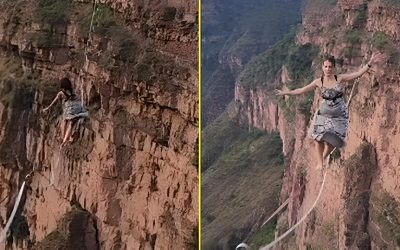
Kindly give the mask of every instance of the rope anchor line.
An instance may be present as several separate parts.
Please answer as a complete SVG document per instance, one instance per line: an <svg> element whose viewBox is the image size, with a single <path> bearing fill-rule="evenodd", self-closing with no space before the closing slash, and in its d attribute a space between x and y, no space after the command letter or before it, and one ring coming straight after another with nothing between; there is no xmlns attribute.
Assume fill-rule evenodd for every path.
<svg viewBox="0 0 400 250"><path fill-rule="evenodd" d="M97 5L97 0L94 0L93 3L93 12L92 12L90 24L88 34L88 38L85 45L84 50L85 63L84 67L87 72L88 66L88 51L89 43L91 39L91 36L93 28L94 19L96 11ZM84 89L83 82L81 78L83 74L82 67L80 70L78 81L80 81L81 99L81 104L84 105Z"/></svg>
<svg viewBox="0 0 400 250"><path fill-rule="evenodd" d="M21 187L14 205L14 207L10 216L7 222L5 227L1 233L0 236L0 243L2 243L6 238L7 231L8 231L11 225L13 220L16 213L21 200L22 195L25 187L26 182L24 181ZM27 176L30 175L29 173Z"/></svg>

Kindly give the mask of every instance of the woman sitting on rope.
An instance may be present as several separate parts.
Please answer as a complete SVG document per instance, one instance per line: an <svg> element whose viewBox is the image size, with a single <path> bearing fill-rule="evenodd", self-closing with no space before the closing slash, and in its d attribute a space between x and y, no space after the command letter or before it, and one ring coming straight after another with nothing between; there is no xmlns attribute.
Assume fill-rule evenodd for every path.
<svg viewBox="0 0 400 250"><path fill-rule="evenodd" d="M66 143L67 141L71 142L73 141L72 132L78 120L88 117L88 113L81 103L78 97L74 94L70 80L67 78L63 78L60 82L60 90L55 98L48 107L44 108L43 111L46 112L60 99L64 100L63 111L63 120L61 130L62 130L63 140L61 146L62 148Z"/></svg>
<svg viewBox="0 0 400 250"><path fill-rule="evenodd" d="M331 56L325 58L322 65L323 75L321 78L316 79L312 82L304 87L293 90L276 90L276 94L280 96L287 95L300 95L314 90L318 87L320 90L322 98L324 99L316 113L317 112L312 129L311 136L316 142L316 147L318 159L317 170L323 167L324 158L325 160L336 146L339 148L344 146L348 127L349 119L348 112L344 98L344 82L352 80L357 78L364 74L372 65L384 61L384 54L374 53L368 63L356 72L334 75L335 65L335 59Z"/></svg>

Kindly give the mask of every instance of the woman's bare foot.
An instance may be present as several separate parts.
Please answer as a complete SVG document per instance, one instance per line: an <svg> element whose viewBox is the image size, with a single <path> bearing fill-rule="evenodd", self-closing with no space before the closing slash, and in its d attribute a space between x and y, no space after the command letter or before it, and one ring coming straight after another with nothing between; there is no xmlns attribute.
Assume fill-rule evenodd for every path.
<svg viewBox="0 0 400 250"><path fill-rule="evenodd" d="M72 143L74 140L73 136L70 136L68 140L68 141Z"/></svg>
<svg viewBox="0 0 400 250"><path fill-rule="evenodd" d="M324 158L326 166L329 166L331 161L331 158L329 154L325 159Z"/></svg>

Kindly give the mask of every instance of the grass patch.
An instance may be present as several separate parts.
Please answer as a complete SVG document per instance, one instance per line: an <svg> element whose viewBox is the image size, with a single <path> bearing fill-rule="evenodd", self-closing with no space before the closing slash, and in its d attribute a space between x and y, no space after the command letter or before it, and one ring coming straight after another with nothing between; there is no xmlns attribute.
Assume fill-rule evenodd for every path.
<svg viewBox="0 0 400 250"><path fill-rule="evenodd" d="M345 38L346 42L352 44L356 43L360 43L362 40L362 32L358 30L351 30L347 32L346 31Z"/></svg>
<svg viewBox="0 0 400 250"><path fill-rule="evenodd" d="M398 57L399 53L395 47L392 40L390 38L386 33L379 31L374 33L372 39L372 43L373 47L385 53L389 56L389 60L388 58L389 63L394 63L399 61Z"/></svg>
<svg viewBox="0 0 400 250"><path fill-rule="evenodd" d="M64 25L68 23L69 21L70 16L72 7L72 1L70 0L39 0L37 11L37 14L40 21L51 25Z"/></svg>
<svg viewBox="0 0 400 250"><path fill-rule="evenodd" d="M368 16L368 5L366 4L364 4L362 9L360 9L355 19L353 24L354 28L359 29L363 27L364 27L367 22Z"/></svg>
<svg viewBox="0 0 400 250"><path fill-rule="evenodd" d="M34 42L37 47L41 47L52 48L63 47L65 46L64 41L64 36L61 34L54 33L43 31L44 32L39 32L31 34L30 39L33 43Z"/></svg>
<svg viewBox="0 0 400 250"><path fill-rule="evenodd" d="M224 113L219 117L204 131L203 153L203 166L202 170L204 171L215 162L218 157L225 155L222 159L225 161L235 161L244 164L249 159L249 155L254 154L255 151L259 151L261 146L264 146L265 140L261 139L265 134L265 132L255 129L248 131L248 129L239 125L225 113ZM274 145L278 144L278 147L271 147L269 151L274 149L272 153L270 154L266 152L264 157L274 156L279 158L277 164L283 164L283 158L280 146L280 139L278 135L275 135L268 139Z"/></svg>
<svg viewBox="0 0 400 250"><path fill-rule="evenodd" d="M301 165L297 170L297 173L296 173L298 184L299 182L301 186L302 185L306 182L307 172L307 167L305 165Z"/></svg>
<svg viewBox="0 0 400 250"><path fill-rule="evenodd" d="M2 120L4 128L6 132L0 144L0 155L2 155L0 164L9 168L17 168L16 156L18 156L15 152L23 152L19 150L25 150L23 144L20 143L24 136L22 132L30 122L26 115L32 108L37 86L39 82L36 74L24 73L20 60L16 58L0 58L0 101L5 107L3 114ZM22 157L21 164L25 164Z"/></svg>
<svg viewBox="0 0 400 250"><path fill-rule="evenodd" d="M293 48L288 56L287 63L288 72L292 81L291 85L288 87L291 89L295 89L304 86L312 81L314 77L315 70L312 66L313 61L318 59L317 54L318 56L319 49L309 44L301 46L297 46ZM291 122L294 122L295 116L298 113L305 115L307 120L310 116L310 110L312 105L314 101L314 92L309 92L302 96L290 97L283 105L282 101L278 103L283 110L286 119Z"/></svg>
<svg viewBox="0 0 400 250"><path fill-rule="evenodd" d="M38 75L34 73L24 73L20 61L12 58L4 58L0 60L0 74L1 72L0 80L1 84L0 89L0 101L6 106L10 106L15 108L19 110L23 110L31 107L34 97L36 85L41 84L38 80Z"/></svg>
<svg viewBox="0 0 400 250"><path fill-rule="evenodd" d="M56 27L66 27L67 24L70 23L71 15L73 8L73 4L71 0L39 0L35 13L36 17L41 23L50 25L50 28L44 28L40 31L31 34L27 37L38 47L65 47L65 35L57 31ZM18 24L21 20L16 20Z"/></svg>
<svg viewBox="0 0 400 250"><path fill-rule="evenodd" d="M291 34L286 35L283 39L270 49L258 56L251 60L241 74L240 74L238 83L243 86L253 87L258 86L264 86L273 80L278 72L282 67L285 63L288 56L288 52L294 45L295 30L290 33Z"/></svg>
<svg viewBox="0 0 400 250"><path fill-rule="evenodd" d="M370 159L370 154L373 148L373 146L367 142L363 142L357 149L358 150L342 163L342 166L349 171L350 175L355 173L353 172L356 171L362 168L364 168L363 164L365 163L368 164Z"/></svg>
<svg viewBox="0 0 400 250"><path fill-rule="evenodd" d="M341 150L339 149L335 149L331 154L331 158L332 160L336 160L341 158Z"/></svg>
<svg viewBox="0 0 400 250"><path fill-rule="evenodd" d="M202 170L205 171L210 166L215 163L216 159L221 156L230 152L226 158L229 160L240 160L249 157L245 155L253 153L253 149L258 149L259 145L251 145L248 143L256 143L256 139L264 136L265 132L253 128L249 130L248 126L239 125L238 122L233 103L231 103L225 112L224 112L205 129L203 133L202 154ZM280 148L272 153L282 159L278 164L282 164L284 160ZM271 137L272 143L280 145L281 144L279 135Z"/></svg>
<svg viewBox="0 0 400 250"><path fill-rule="evenodd" d="M133 64L137 63L140 46L133 37L131 33L125 26L121 25L117 15L113 9L108 4L98 4L93 18L92 31L92 36L97 36L105 40L100 45L99 49L103 51L96 60L98 61L100 66L106 69L110 70L116 67L121 66L115 61L120 61L126 64ZM80 35L87 39L89 34L90 24L92 17L92 11L89 12L91 13L80 20ZM133 67L133 65L128 67Z"/></svg>
<svg viewBox="0 0 400 250"><path fill-rule="evenodd" d="M352 58L357 55L357 51L359 54L360 50L360 46L362 42L363 32L359 30L348 30L344 36L344 39L347 45L345 49L344 50L344 56L348 58Z"/></svg>
<svg viewBox="0 0 400 250"><path fill-rule="evenodd" d="M336 6L338 2L337 0L306 0L307 4L313 6L315 8L322 8L326 9L327 8L331 8Z"/></svg>
<svg viewBox="0 0 400 250"><path fill-rule="evenodd" d="M278 105L281 110L282 111L285 118L289 123L293 125L297 114L301 114L306 116L306 119L310 118L311 113L310 111L314 101L314 92L309 92L304 95L300 96L290 97L286 100L283 98L278 98Z"/></svg>
<svg viewBox="0 0 400 250"><path fill-rule="evenodd" d="M103 4L98 4L93 19L93 29L92 31L100 35L107 35L112 27L117 26L117 16L116 16L114 11L109 5ZM88 35L90 27L90 23L92 18L92 13L91 11L89 16L88 14L80 23L81 34L85 36L86 35Z"/></svg>
<svg viewBox="0 0 400 250"><path fill-rule="evenodd" d="M203 134L203 204L204 208L202 217L207 219L204 222L203 246L217 246L220 240L226 239L229 245L243 237L248 231L258 214L270 214L278 207L279 193L284 163L282 151L282 141L277 133L268 134L262 131L237 124L234 116L226 111L206 128Z"/></svg>
<svg viewBox="0 0 400 250"><path fill-rule="evenodd" d="M249 242L249 246L253 249L258 249L258 248L267 244L273 241L275 237L275 231L276 223L268 223L261 228L259 232L250 238Z"/></svg>
<svg viewBox="0 0 400 250"><path fill-rule="evenodd" d="M373 45L375 49L376 48L380 50L383 50L388 47L390 43L390 39L386 33L380 31L373 33L372 44Z"/></svg>
<svg viewBox="0 0 400 250"><path fill-rule="evenodd" d="M313 72L311 67L314 59L318 54L319 49L311 44L306 44L301 46L295 46L289 53L287 60L287 67L292 80L296 84L304 85L304 82L308 82L312 80L313 76Z"/></svg>
<svg viewBox="0 0 400 250"><path fill-rule="evenodd" d="M325 221L322 226L324 234L329 238L332 239L334 239L336 235L335 229L335 225L334 221Z"/></svg>
<svg viewBox="0 0 400 250"><path fill-rule="evenodd" d="M65 214L58 224L56 229L45 237L43 240L37 243L37 249L41 250L54 249L59 249L63 250L72 249L86 249L84 242L85 242L85 239L90 240L94 240L89 238L91 237L90 232L86 231L90 225L89 223L91 214L84 210L77 208L73 208L72 210Z"/></svg>
<svg viewBox="0 0 400 250"><path fill-rule="evenodd" d="M384 0L383 2L388 5L391 6L393 6L400 7L400 0Z"/></svg>
<svg viewBox="0 0 400 250"><path fill-rule="evenodd" d="M296 32L294 29L273 47L255 58L248 64L239 77L239 84L243 86L247 86L251 88L263 86L268 90L275 88L270 83L274 80L283 65L287 65L288 70L291 77L293 79L294 87L299 87L312 79L313 75L312 62L318 54L319 50L317 47L307 44L300 46L296 46L294 39Z"/></svg>
<svg viewBox="0 0 400 250"><path fill-rule="evenodd" d="M224 112L208 126L204 129L203 133L202 152L202 171L204 171L213 164L216 159L231 145L232 141L241 137L242 128L236 124L236 114L232 114L233 118L229 115L229 111L234 112L235 108L232 103L228 106L227 111Z"/></svg>
<svg viewBox="0 0 400 250"><path fill-rule="evenodd" d="M112 53L114 53L114 58L121 61L125 63L135 63L138 58L139 46L130 34L128 30L121 26L115 26L111 29L109 29L108 34L111 39Z"/></svg>
<svg viewBox="0 0 400 250"><path fill-rule="evenodd" d="M274 1L274 3L269 3L259 2L257 8L250 8L241 10L247 14L242 16L242 13L234 17L235 21L235 27L226 44L229 44L223 53L230 54L239 57L245 62L249 59L250 55L254 55L259 54L259 52L269 47L281 39L288 31L291 26L295 25L301 21L300 8L300 2L287 3L278 1ZM284 10L285 15L282 14Z"/></svg>
<svg viewBox="0 0 400 250"><path fill-rule="evenodd" d="M29 228L26 217L24 215L18 214L14 219L11 225L10 230L12 236L16 239L22 240L23 239L27 239L29 236L30 235Z"/></svg>
<svg viewBox="0 0 400 250"><path fill-rule="evenodd" d="M245 132L246 138L238 142L234 142L229 149L230 149L222 159L226 162L231 161L240 162L244 164L249 160L257 162L262 163L262 159L267 159L271 160L273 158L276 165L283 165L283 156L281 150L282 144L280 138L278 134L274 134L267 137L266 136L265 132L255 129L253 131ZM268 150L265 150L264 154L261 159L253 159L249 158L249 155L257 154L262 152L264 147L268 147Z"/></svg>
<svg viewBox="0 0 400 250"><path fill-rule="evenodd" d="M314 102L314 92L310 92L306 94L304 98L299 98L297 108L298 106L298 110L301 114L306 115L307 119L311 115L310 111L312 106Z"/></svg>
<svg viewBox="0 0 400 250"><path fill-rule="evenodd" d="M294 124L296 113L295 99L292 97L291 99L290 97L286 100L283 98L279 98L278 101L278 105L279 107L282 111L286 120L289 124Z"/></svg>
<svg viewBox="0 0 400 250"><path fill-rule="evenodd" d="M324 250L324 248L318 245L315 245L308 243L306 245L306 250Z"/></svg>
<svg viewBox="0 0 400 250"><path fill-rule="evenodd" d="M393 196L384 190L381 186L377 186L372 194L371 199L372 206L370 212L371 220L377 224L381 233L382 237L385 241L389 243L388 249L395 249L396 247L400 247L400 214L399 203L395 200Z"/></svg>

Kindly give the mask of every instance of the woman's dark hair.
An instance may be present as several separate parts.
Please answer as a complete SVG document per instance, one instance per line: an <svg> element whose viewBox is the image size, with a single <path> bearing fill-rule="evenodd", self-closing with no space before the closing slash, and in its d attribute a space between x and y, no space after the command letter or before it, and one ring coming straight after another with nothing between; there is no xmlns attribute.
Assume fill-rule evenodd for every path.
<svg viewBox="0 0 400 250"><path fill-rule="evenodd" d="M60 87L62 91L66 94L70 95L73 94L72 84L71 83L69 79L68 78L64 78L60 80ZM69 94L68 93L69 91Z"/></svg>
<svg viewBox="0 0 400 250"><path fill-rule="evenodd" d="M327 61L331 62L334 67L336 66L336 62L335 57L330 55L326 55L325 57L324 55L324 59L323 62Z"/></svg>

